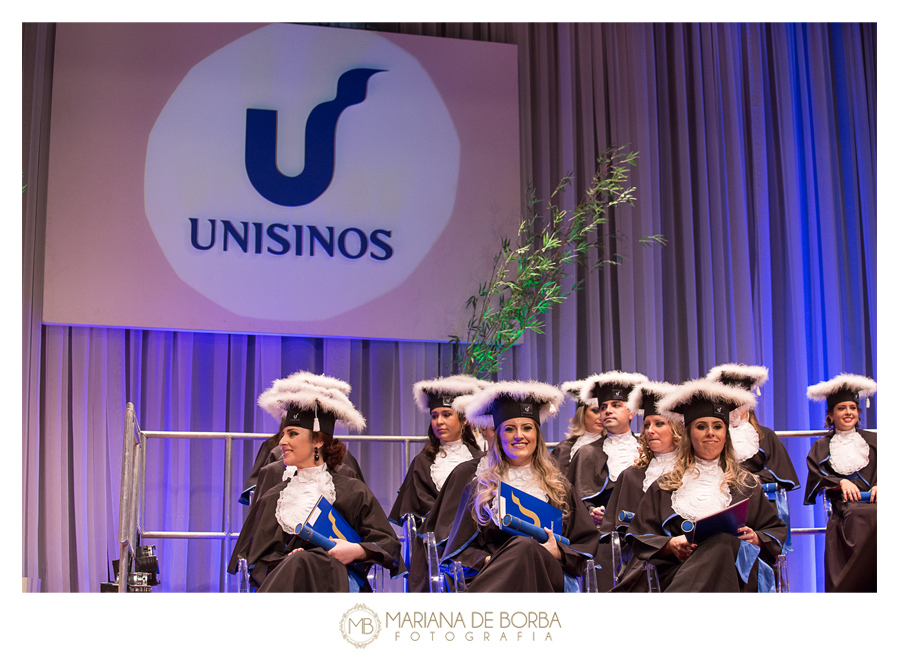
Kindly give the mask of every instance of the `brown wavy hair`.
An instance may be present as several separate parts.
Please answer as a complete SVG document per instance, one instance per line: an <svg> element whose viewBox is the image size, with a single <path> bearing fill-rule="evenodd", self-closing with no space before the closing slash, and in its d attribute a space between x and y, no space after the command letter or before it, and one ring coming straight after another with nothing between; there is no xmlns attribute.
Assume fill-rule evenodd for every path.
<svg viewBox="0 0 900 658"><path fill-rule="evenodd" d="M721 486L724 493L729 487L734 486L742 493L748 493L757 483L756 478L736 461L730 435L729 423L725 421L726 437L724 449L719 457L719 464L723 471L725 476ZM691 425L701 419L696 419L685 428L684 439L679 444L676 464L672 471L662 476L657 480L660 489L667 491L674 491L682 486L685 473L693 468L695 461L695 457L690 434Z"/></svg>
<svg viewBox="0 0 900 658"><path fill-rule="evenodd" d="M642 431L639 437L638 448L638 456L633 464L635 468L641 469L646 468L654 457L654 452L650 449L648 440L645 436L645 431ZM667 424L672 434L675 443L676 451L684 438L684 429L681 423L667 419Z"/></svg>
<svg viewBox="0 0 900 658"><path fill-rule="evenodd" d="M430 422L427 430L428 442L424 450L425 454L429 461L434 462L434 461L441 449L441 440L434 434L433 427ZM457 412L457 416L462 424L462 442L469 447L475 450L481 451L473 430L463 415Z"/></svg>
<svg viewBox="0 0 900 658"><path fill-rule="evenodd" d="M331 471L335 471L342 464L344 456L346 452L346 447L343 442L326 433L317 431L311 433L313 443L317 440L322 440L323 444L319 451L320 457Z"/></svg>
<svg viewBox="0 0 900 658"><path fill-rule="evenodd" d="M509 471L509 463L498 439L490 443L486 456L488 460L488 469L482 476L477 476L471 512L477 524L484 526L491 522L490 507L499 488L500 479ZM538 477L541 487L548 496L550 503L561 510L565 518L569 515L567 500L571 485L562 474L549 454L541 429L536 426L537 442L532 458L532 467Z"/></svg>

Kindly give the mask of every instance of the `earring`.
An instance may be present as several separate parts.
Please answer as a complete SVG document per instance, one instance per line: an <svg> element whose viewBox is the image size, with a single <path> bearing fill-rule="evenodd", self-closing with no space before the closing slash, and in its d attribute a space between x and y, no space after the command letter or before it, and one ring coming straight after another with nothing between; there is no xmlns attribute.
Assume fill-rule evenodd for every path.
<svg viewBox="0 0 900 658"><path fill-rule="evenodd" d="M318 462L319 460L319 449L317 445L315 448L315 461Z"/></svg>

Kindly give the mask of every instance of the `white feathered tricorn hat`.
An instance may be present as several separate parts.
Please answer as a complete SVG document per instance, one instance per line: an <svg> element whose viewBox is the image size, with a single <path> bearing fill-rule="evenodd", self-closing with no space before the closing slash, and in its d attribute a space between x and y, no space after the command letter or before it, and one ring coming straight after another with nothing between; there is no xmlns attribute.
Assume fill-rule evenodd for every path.
<svg viewBox="0 0 900 658"><path fill-rule="evenodd" d="M627 402L628 409L632 414L641 415L645 417L659 414L657 406L660 401L667 394L673 391L676 387L672 384L667 382L652 381L648 381L639 383L634 387L629 395Z"/></svg>
<svg viewBox="0 0 900 658"><path fill-rule="evenodd" d="M346 396L350 396L351 388L350 384L337 378L325 375L317 375L306 371L300 370L282 379L275 380L272 387L281 390L294 390L298 386L302 388L304 384L308 384L322 388L331 389L337 389Z"/></svg>
<svg viewBox="0 0 900 658"><path fill-rule="evenodd" d="M475 393L465 406L464 414L470 423L479 427L498 427L502 422L515 418L531 418L539 424L556 415L564 399L564 394L559 388L545 383L534 381L506 381L492 384Z"/></svg>
<svg viewBox="0 0 900 658"><path fill-rule="evenodd" d="M366 420L356 409L344 393L338 387L326 388L314 385L293 376L273 382L273 386L258 397L258 405L278 420L285 419L285 426L296 426L333 435L337 421L358 433L366 427Z"/></svg>
<svg viewBox="0 0 900 658"><path fill-rule="evenodd" d="M728 363L716 366L709 371L706 378L712 381L732 386L737 386L751 391L755 388L758 396L760 387L768 380L768 369L763 366L753 366L742 364Z"/></svg>
<svg viewBox="0 0 900 658"><path fill-rule="evenodd" d="M461 374L445 377L419 381L413 386L413 397L418 408L423 412L427 413L436 408L443 407L454 408L454 402L459 396L471 395L489 383L469 375Z"/></svg>
<svg viewBox="0 0 900 658"><path fill-rule="evenodd" d="M662 398L657 405L658 413L673 421L682 422L686 428L696 418L713 417L723 420L726 424L730 422L730 412L740 407L751 409L755 408L757 401L756 396L748 390L711 381L705 378L689 381L677 386Z"/></svg>
<svg viewBox="0 0 900 658"><path fill-rule="evenodd" d="M575 380L565 382L559 387L567 397L576 401L576 408L584 406L580 398L581 390L586 380Z"/></svg>
<svg viewBox="0 0 900 658"><path fill-rule="evenodd" d="M615 370L590 376L584 380L579 397L580 402L587 406L595 406L610 400L619 400L627 403L628 397L633 387L640 383L649 381L645 375L638 373L628 373Z"/></svg>
<svg viewBox="0 0 900 658"><path fill-rule="evenodd" d="M843 402L852 401L858 404L860 396L867 398L867 406L869 406L868 398L876 392L877 384L873 379L859 375L843 373L829 380L807 387L807 397L811 400L826 401L828 411L833 409L835 405Z"/></svg>

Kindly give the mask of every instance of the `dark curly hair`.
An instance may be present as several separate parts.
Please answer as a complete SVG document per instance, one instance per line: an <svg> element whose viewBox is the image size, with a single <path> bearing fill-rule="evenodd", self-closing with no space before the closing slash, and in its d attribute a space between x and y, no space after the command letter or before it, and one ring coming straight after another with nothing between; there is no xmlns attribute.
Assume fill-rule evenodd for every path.
<svg viewBox="0 0 900 658"><path fill-rule="evenodd" d="M347 450L345 444L331 435L323 432L312 432L312 441L321 440L323 444L319 451L320 457L331 471L335 471L342 463Z"/></svg>

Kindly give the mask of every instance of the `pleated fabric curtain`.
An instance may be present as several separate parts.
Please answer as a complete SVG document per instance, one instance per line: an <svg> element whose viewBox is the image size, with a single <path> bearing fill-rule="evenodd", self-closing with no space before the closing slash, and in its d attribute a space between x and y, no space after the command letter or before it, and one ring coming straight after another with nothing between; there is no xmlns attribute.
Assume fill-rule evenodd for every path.
<svg viewBox="0 0 900 658"><path fill-rule="evenodd" d="M825 410L805 399L805 387L845 371L876 377L876 27L851 24L405 24L364 26L389 31L518 44L523 191L530 182L545 200L563 175L571 172L573 184L562 200L571 209L590 181L600 152L620 144L640 154L631 181L636 187L636 204L615 210L607 230L623 237L605 255L621 250L626 261L588 276L582 289L547 317L544 334L531 334L508 355L498 378L561 382L616 368L675 383L702 375L723 361L765 365L771 371L757 410L762 424L780 431L821 428ZM368 420L367 434L423 435L428 425L410 396L414 381L449 373L454 352L442 344L51 326L41 326L42 254L54 27L25 24L23 28L23 170L28 184L23 201L23 576L40 577L42 592L97 591L118 551L119 488L125 403L134 402L143 430L273 432L278 424L258 409L254 400L273 380L302 368L346 379L353 387L351 399ZM153 440L148 459L145 529L208 531L221 529L224 446L221 441ZM163 591L221 591L226 557L218 540L157 540ZM404 470L400 445L350 443L382 507L389 510ZM796 537L789 560L793 591L822 591L822 538ZM800 491L789 495L794 526L824 526L822 510L804 507ZM235 499L259 444L236 445L232 478ZM802 484L811 438L785 441ZM561 440L571 408L543 427L549 440ZM664 234L666 247L644 248L634 241L647 234ZM863 426L876 427L875 402L863 415ZM236 504L231 524L239 528L244 509Z"/></svg>

